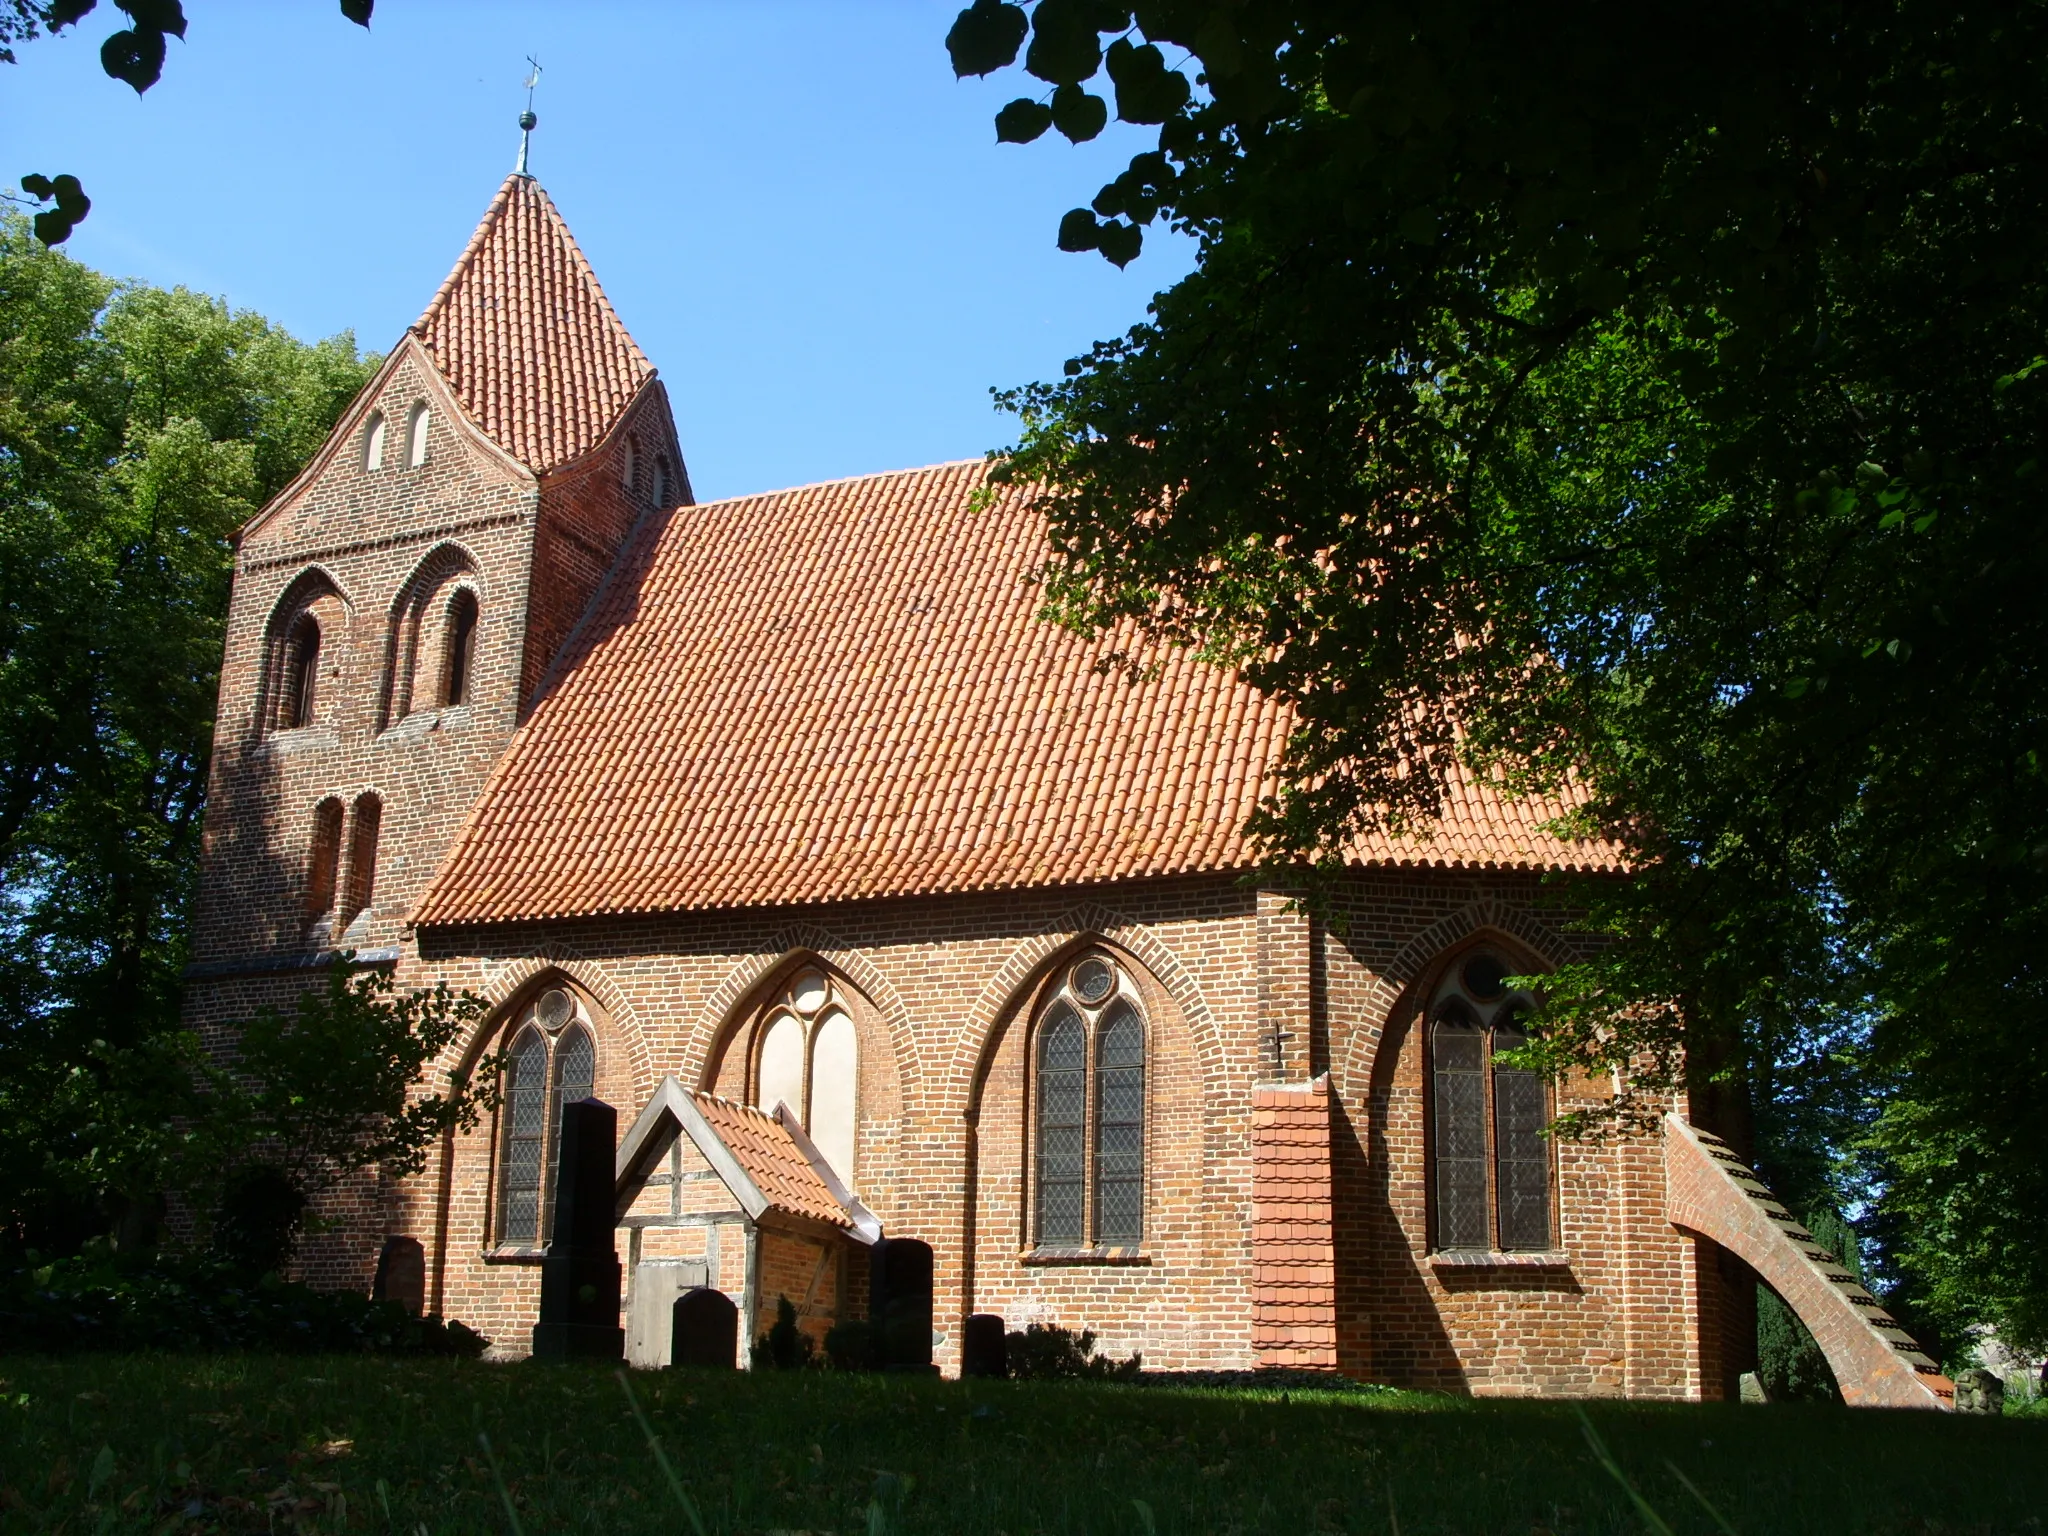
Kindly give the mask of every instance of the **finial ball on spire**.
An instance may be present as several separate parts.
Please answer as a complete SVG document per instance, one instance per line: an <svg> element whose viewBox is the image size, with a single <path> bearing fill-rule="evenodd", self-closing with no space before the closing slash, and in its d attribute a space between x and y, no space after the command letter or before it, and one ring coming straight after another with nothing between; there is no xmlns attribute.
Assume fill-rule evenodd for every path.
<svg viewBox="0 0 2048 1536"><path fill-rule="evenodd" d="M522 131L530 132L537 126L538 118L530 109L521 113L517 123Z"/></svg>

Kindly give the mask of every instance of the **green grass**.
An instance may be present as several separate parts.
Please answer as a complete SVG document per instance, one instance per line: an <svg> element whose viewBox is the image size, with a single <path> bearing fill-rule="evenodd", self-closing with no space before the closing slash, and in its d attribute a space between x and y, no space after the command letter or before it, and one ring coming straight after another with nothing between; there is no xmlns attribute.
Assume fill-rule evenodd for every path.
<svg viewBox="0 0 2048 1536"><path fill-rule="evenodd" d="M0 1532L235 1531L695 1533L679 1485L707 1532L1094 1532L1132 1536L1191 1532L1556 1533L1649 1531L1656 1517L1681 1536L1723 1531L1683 1478L1739 1533L2041 1532L2048 1505L2048 1422L1797 1407L1586 1405L1466 1401L1414 1394L1253 1394L1143 1387L952 1382L854 1376L633 1374L633 1390L674 1471L671 1483L613 1374L599 1369L361 1358L120 1356L0 1360ZM1652 1513L1648 1518L1594 1456L1588 1422Z"/></svg>

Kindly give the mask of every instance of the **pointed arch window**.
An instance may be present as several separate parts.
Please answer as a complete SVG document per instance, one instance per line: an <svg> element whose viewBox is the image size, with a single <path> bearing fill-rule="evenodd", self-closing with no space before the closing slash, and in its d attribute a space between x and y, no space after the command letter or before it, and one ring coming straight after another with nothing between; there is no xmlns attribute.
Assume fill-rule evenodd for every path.
<svg viewBox="0 0 2048 1536"><path fill-rule="evenodd" d="M449 603L445 624L445 651L443 661L442 704L450 707L468 704L471 698L472 675L479 611L478 600L473 589L462 585L456 589Z"/></svg>
<svg viewBox="0 0 2048 1536"><path fill-rule="evenodd" d="M430 410L426 402L421 401L414 404L408 416L406 458L407 468L417 468L422 466L427 462L429 442Z"/></svg>
<svg viewBox="0 0 2048 1536"><path fill-rule="evenodd" d="M357 798L354 806L348 843L348 863L346 883L337 928L345 930L362 914L372 908L381 828L382 801L375 793L365 793Z"/></svg>
<svg viewBox="0 0 2048 1536"><path fill-rule="evenodd" d="M548 1243L563 1105L592 1097L596 1091L597 1053L594 1031L586 1008L567 987L545 988L515 1019L505 1057L500 1111L497 1243L502 1248L531 1251Z"/></svg>
<svg viewBox="0 0 2048 1536"><path fill-rule="evenodd" d="M329 798L321 801L315 810L313 832L307 867L305 915L308 920L316 923L330 915L334 907L345 809L339 799Z"/></svg>
<svg viewBox="0 0 2048 1536"><path fill-rule="evenodd" d="M363 446L363 466L366 471L380 471L384 465L386 437L386 418L381 410L372 412L366 427Z"/></svg>
<svg viewBox="0 0 2048 1536"><path fill-rule="evenodd" d="M276 723L278 729L298 729L314 723L321 647L321 626L313 613L305 612L294 621L287 635Z"/></svg>
<svg viewBox="0 0 2048 1536"><path fill-rule="evenodd" d="M841 1181L852 1188L856 1169L858 1133L858 1046L851 995L825 970L806 966L777 993L761 1017L755 1036L754 1104L772 1113L778 1105L787 1105Z"/></svg>
<svg viewBox="0 0 2048 1536"><path fill-rule="evenodd" d="M1448 1253L1548 1251L1553 1244L1551 1155L1544 1129L1551 1114L1548 1086L1539 1075L1499 1059L1528 1042L1520 1019L1531 1000L1506 988L1510 967L1493 951L1475 951L1447 973L1432 999L1427 1033L1431 1131L1429 1140L1436 1249Z"/></svg>
<svg viewBox="0 0 2048 1536"><path fill-rule="evenodd" d="M1039 1249L1110 1248L1138 1245L1144 1234L1147 1029L1135 980L1107 955L1088 954L1069 967L1038 1018L1034 1053L1035 1242Z"/></svg>

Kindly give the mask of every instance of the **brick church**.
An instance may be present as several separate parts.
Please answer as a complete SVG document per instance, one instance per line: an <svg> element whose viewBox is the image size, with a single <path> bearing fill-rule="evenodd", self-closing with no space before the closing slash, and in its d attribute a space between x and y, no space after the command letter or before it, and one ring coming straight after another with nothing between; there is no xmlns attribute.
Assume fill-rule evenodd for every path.
<svg viewBox="0 0 2048 1536"><path fill-rule="evenodd" d="M1619 872L1615 849L1546 836L1547 809L1464 789L1431 839L1361 847L1327 915L1260 885L1241 827L1271 780L1290 716L1229 673L1169 651L1137 682L1096 669L1107 650L1037 618L1043 525L1020 493L977 504L985 467L963 462L698 504L666 394L544 190L519 173L501 187L451 274L306 469L239 535L187 1006L193 1025L217 1033L308 985L343 952L413 988L444 981L488 1000L490 1020L444 1067L505 1053L502 1107L411 1179L364 1180L305 1243L299 1263L318 1284L389 1289L523 1352L536 1314L561 1104L594 1095L619 1111L617 1240L631 1358L666 1363L668 1302L700 1284L727 1292L756 1334L786 1296L814 1336L864 1308L865 1247L879 1235L920 1237L936 1252L936 1360L954 1370L969 1313L1095 1329L1105 1349L1161 1369L1295 1367L1471 1393L1723 1398L1745 1367L1756 1273L1904 1383L1939 1379L1679 1101L1662 1136L1597 1146L1552 1143L1541 1130L1561 1104L1611 1091L1602 1081L1545 1082L1493 1059L1520 1038L1509 977L1543 972L1574 952L1537 892L1547 871Z"/></svg>

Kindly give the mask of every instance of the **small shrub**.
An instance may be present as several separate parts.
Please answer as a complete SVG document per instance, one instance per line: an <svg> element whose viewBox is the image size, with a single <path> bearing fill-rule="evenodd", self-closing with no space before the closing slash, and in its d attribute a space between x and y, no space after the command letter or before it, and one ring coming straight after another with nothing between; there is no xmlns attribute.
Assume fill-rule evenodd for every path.
<svg viewBox="0 0 2048 1536"><path fill-rule="evenodd" d="M839 1322L826 1335L824 1341L825 1356L832 1369L843 1371L868 1371L880 1368L877 1332L869 1321L856 1319Z"/></svg>
<svg viewBox="0 0 2048 1536"><path fill-rule="evenodd" d="M786 1295L778 1297L776 1321L767 1332L759 1337L752 1348L751 1356L755 1369L800 1370L810 1367L814 1363L815 1341L799 1328L795 1308Z"/></svg>
<svg viewBox="0 0 2048 1536"><path fill-rule="evenodd" d="M1056 1380L1135 1380L1142 1369L1142 1355L1136 1354L1123 1362L1095 1354L1096 1337L1091 1329L1079 1333L1054 1325L1030 1324L1022 1332L1011 1331L1006 1338L1009 1373L1015 1379Z"/></svg>
<svg viewBox="0 0 2048 1536"><path fill-rule="evenodd" d="M0 1271L0 1351L50 1353L149 1350L255 1350L297 1353L372 1353L476 1358L490 1341L461 1323L413 1316L395 1302L373 1300L358 1293L321 1291L268 1276L254 1282L231 1265L214 1260L130 1260L93 1254L38 1267Z"/></svg>

